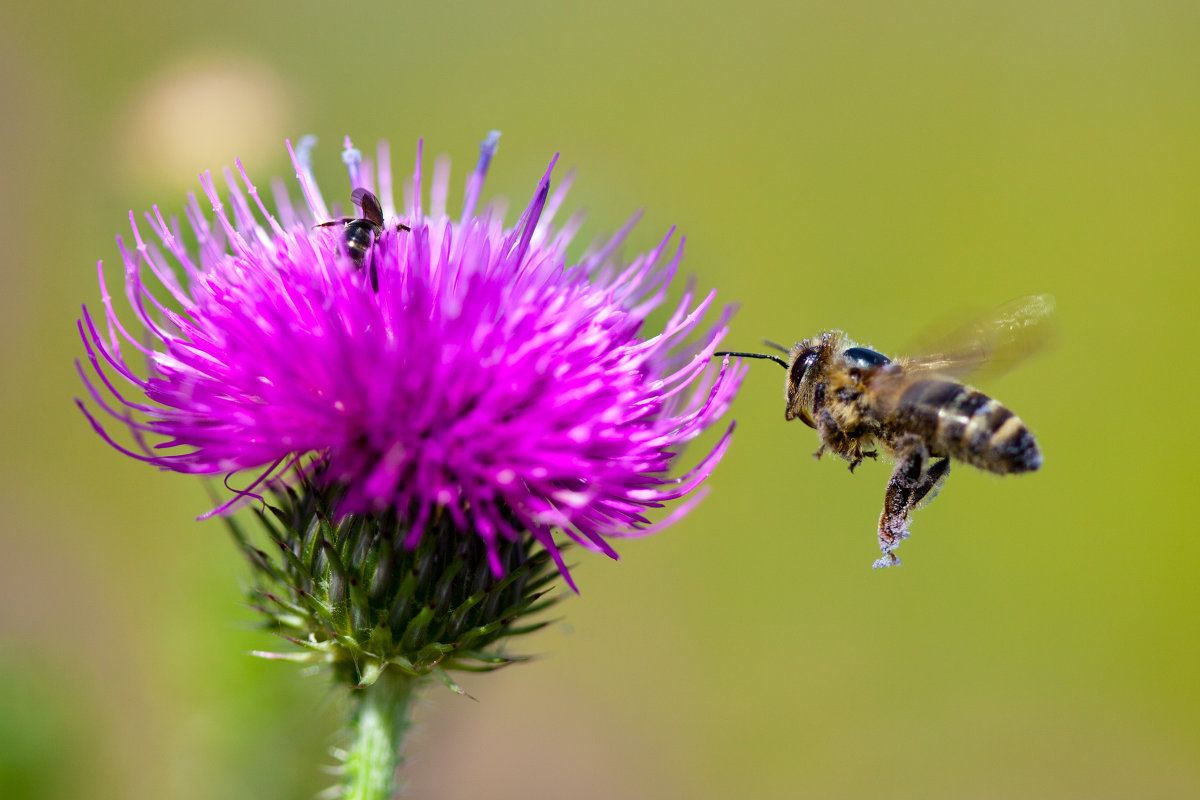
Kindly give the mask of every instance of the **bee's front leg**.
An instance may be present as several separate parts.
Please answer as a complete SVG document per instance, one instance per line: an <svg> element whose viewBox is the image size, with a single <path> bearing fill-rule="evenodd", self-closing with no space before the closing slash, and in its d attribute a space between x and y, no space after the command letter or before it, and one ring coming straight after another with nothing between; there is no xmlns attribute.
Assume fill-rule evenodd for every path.
<svg viewBox="0 0 1200 800"><path fill-rule="evenodd" d="M849 468L852 474L855 468L861 464L863 460L869 458L876 461L878 457L878 452L873 450L864 452L861 448L861 441L855 440L853 443L853 450Z"/></svg>
<svg viewBox="0 0 1200 800"><path fill-rule="evenodd" d="M892 444L897 461L886 490L883 510L879 521L878 534L879 544L883 556L874 563L875 568L896 565L900 562L894 551L904 539L909 537L908 523L910 514L947 476L950 465L949 459L943 459L931 465L928 448L918 435L906 434L899 437Z"/></svg>
<svg viewBox="0 0 1200 800"><path fill-rule="evenodd" d="M832 450L839 456L850 463L851 473L861 462L863 457L859 445L858 439L848 435L839 425L831 412L828 408L822 408L816 415L817 428L821 441L821 446L814 456L819 459L826 449Z"/></svg>

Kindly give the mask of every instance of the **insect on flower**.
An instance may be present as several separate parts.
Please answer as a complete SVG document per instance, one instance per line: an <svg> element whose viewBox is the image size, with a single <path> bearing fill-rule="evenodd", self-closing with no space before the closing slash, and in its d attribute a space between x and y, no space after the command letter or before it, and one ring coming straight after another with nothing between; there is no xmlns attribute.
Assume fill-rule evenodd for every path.
<svg viewBox="0 0 1200 800"><path fill-rule="evenodd" d="M851 472L866 458L876 459L879 452L870 448L877 443L895 462L877 529L882 557L874 563L875 568L900 564L894 550L907 537L910 514L932 500L946 479L952 459L1000 475L1038 470L1043 459L1033 434L1014 413L996 400L963 384L959 380L990 365L995 373L1008 367L1043 343L1049 328L1041 324L1053 310L1053 299L1044 294L1015 301L949 335L921 356L894 359L853 342L841 331L828 331L795 344L786 358L762 353L718 352L713 355L770 359L788 370L785 382L786 420L799 419L818 433L820 446L813 456L820 458L828 449L848 462Z"/></svg>
<svg viewBox="0 0 1200 800"><path fill-rule="evenodd" d="M337 220L319 223L313 227L327 227L340 224L344 226L342 236L344 246L353 263L359 268L363 267L368 254L374 244L384 232L384 214L377 198L370 190L360 187L353 191L351 197L352 203L361 208L362 218L343 217ZM373 291L378 291L378 277L373 258L370 267L370 276ZM396 223L395 231L411 231L410 227L402 223Z"/></svg>

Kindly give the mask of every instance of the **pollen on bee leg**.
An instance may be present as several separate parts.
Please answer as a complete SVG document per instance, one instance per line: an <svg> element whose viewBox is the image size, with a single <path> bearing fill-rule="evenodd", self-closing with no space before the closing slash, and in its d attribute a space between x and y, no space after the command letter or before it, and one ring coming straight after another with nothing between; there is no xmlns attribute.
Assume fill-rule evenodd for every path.
<svg viewBox="0 0 1200 800"><path fill-rule="evenodd" d="M905 540L911 537L911 533L908 528L909 521L906 514L902 516L889 515L886 510L881 516L878 533L880 551L886 556L892 553Z"/></svg>
<svg viewBox="0 0 1200 800"><path fill-rule="evenodd" d="M919 499L925 496L929 489L929 460L927 447L914 434L898 438L895 444L896 463L887 487L878 526L878 539L883 558L874 563L874 568L899 565L899 559L894 556L893 552L903 540L909 538L909 515Z"/></svg>
<svg viewBox="0 0 1200 800"><path fill-rule="evenodd" d="M878 569L902 565L901 561L894 553L888 552L887 554L873 562L872 567L874 569Z"/></svg>

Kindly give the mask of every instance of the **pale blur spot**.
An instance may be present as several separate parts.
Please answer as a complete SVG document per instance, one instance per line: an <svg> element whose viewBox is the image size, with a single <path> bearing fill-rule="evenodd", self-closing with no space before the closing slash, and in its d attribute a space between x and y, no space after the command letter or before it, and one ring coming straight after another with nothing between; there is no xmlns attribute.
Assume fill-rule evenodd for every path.
<svg viewBox="0 0 1200 800"><path fill-rule="evenodd" d="M233 164L234 157L249 163L278 159L283 151L283 139L295 128L294 93L289 83L265 64L244 57L206 57L177 62L161 71L136 93L119 124L123 170L137 181L155 187L193 186L200 171Z"/></svg>

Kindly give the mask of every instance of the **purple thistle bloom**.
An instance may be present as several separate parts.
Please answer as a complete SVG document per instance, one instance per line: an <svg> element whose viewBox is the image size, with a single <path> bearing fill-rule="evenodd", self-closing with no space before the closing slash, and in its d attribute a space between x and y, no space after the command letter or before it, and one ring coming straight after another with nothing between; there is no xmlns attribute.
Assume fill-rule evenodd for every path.
<svg viewBox="0 0 1200 800"><path fill-rule="evenodd" d="M377 193L385 222L359 261L347 250L342 226L313 227L332 218L311 173L309 138L290 148L306 207L294 208L281 184L273 186L278 215L270 215L241 165L224 175L230 193L222 201L210 173L200 179L215 216L208 219L192 195L186 213L198 241L197 257L184 249L178 221L167 222L157 208L145 217L158 242L146 242L132 213L133 250L118 239L125 266L125 293L141 331L121 323L99 268L104 313L97 318L85 307L78 325L94 375L77 365L95 405L129 428L131 445L117 444L81 400L78 404L102 438L127 455L176 472L226 476L252 470L256 480L214 513L226 512L291 470L343 488L338 513L391 511L407 522L404 546L413 548L434 519L446 514L456 528L482 537L494 575L503 571L496 545L529 532L567 573L551 534L557 530L589 549L617 557L608 538L647 534L687 512L729 443L732 429L683 477L668 477L679 449L725 413L743 373L709 360L727 330L730 308L704 327L715 290L697 301L689 286L661 329L644 330L647 316L663 303L683 251L670 232L654 250L623 264L616 254L636 218L575 264L567 264L566 249L582 220L577 214L559 228L551 226L571 179L551 193L548 170L514 227L506 228L495 206L476 211L484 179L498 140L495 132L482 143L480 160L467 180L462 214L453 220L446 213L449 162L436 163L427 207L422 204L421 148L399 212L393 196L388 149L380 145L377 170L345 141L350 185ZM689 496L660 525L650 525L643 512ZM134 387L132 400L116 387L112 373ZM129 354L146 363L143 376L130 367Z"/></svg>

